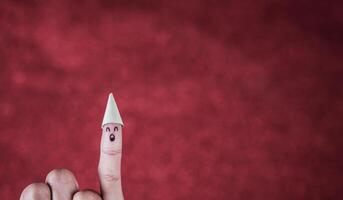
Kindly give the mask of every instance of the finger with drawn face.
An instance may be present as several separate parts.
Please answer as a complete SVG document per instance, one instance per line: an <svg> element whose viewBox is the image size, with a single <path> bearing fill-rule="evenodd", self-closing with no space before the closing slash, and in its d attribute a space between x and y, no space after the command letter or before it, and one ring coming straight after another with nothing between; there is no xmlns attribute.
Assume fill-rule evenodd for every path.
<svg viewBox="0 0 343 200"><path fill-rule="evenodd" d="M122 194L121 181L121 168L122 146L122 137L121 133L122 129L121 125L112 123L104 125L102 134L100 151L99 172L102 193L104 200L115 199L121 199ZM113 196L117 198L109 198Z"/></svg>
<svg viewBox="0 0 343 200"><path fill-rule="evenodd" d="M122 191L121 180L121 168L122 146L122 130L123 124L117 107L112 94L110 94L106 109L104 118L102 126L102 131L100 151L100 159L98 168L101 188L101 192L104 200L122 200L124 199Z"/></svg>

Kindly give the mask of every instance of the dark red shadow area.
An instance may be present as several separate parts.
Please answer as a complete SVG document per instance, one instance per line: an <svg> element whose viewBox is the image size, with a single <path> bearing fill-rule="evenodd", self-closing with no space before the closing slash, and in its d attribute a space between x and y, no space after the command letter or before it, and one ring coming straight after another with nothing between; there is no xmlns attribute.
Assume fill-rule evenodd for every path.
<svg viewBox="0 0 343 200"><path fill-rule="evenodd" d="M68 168L75 174L82 189L91 188L98 190L97 166L99 157L100 129L108 94L113 91L125 125L123 132L123 150L122 173L124 194L127 200L178 200L193 199L216 200L238 200L343 199L342 121L343 117L343 5L340 1L328 3L324 1L194 1L141 1L57 1L51 4L46 1L0 1L0 193L1 199L18 199L23 188L32 182L42 182L49 171L55 168Z"/></svg>

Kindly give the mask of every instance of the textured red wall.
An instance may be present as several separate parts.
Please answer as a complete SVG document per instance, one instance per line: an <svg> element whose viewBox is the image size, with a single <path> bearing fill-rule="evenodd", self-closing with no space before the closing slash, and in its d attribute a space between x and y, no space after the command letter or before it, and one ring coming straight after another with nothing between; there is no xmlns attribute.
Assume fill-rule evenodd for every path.
<svg viewBox="0 0 343 200"><path fill-rule="evenodd" d="M98 188L97 165L99 154L100 128L108 93L113 91L125 124L122 168L124 192L127 200L149 199L153 200L170 199L207 199L212 200L275 199L279 200L300 199L343 199L342 183L343 107L343 52L343 4L324 1L202 1L145 1L57 1L53 4L46 1L0 1L0 145L0 199L18 199L22 188L34 181L43 181L46 174L52 169L64 167L74 172L82 188Z"/></svg>

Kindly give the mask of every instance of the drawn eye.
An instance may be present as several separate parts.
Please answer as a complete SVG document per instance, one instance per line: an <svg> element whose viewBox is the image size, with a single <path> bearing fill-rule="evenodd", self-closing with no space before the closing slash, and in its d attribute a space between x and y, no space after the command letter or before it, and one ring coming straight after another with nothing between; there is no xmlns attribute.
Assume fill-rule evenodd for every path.
<svg viewBox="0 0 343 200"><path fill-rule="evenodd" d="M106 132L110 132L110 128L108 126L106 129Z"/></svg>
<svg viewBox="0 0 343 200"><path fill-rule="evenodd" d="M114 131L118 131L118 127L114 127Z"/></svg>

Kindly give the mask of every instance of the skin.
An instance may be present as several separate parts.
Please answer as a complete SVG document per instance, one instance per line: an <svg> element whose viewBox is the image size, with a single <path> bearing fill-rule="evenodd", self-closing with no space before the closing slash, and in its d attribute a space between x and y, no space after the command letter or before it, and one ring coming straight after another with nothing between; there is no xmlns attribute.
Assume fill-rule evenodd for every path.
<svg viewBox="0 0 343 200"><path fill-rule="evenodd" d="M121 171L122 141L122 125L110 123L111 124L105 124L102 128L102 133L100 151L100 159L98 169L101 191L101 195L91 190L80 190L76 179L72 172L66 169L53 169L46 177L45 183L32 183L25 188L21 194L20 200L51 200L49 199L58 200L124 200L121 183Z"/></svg>

